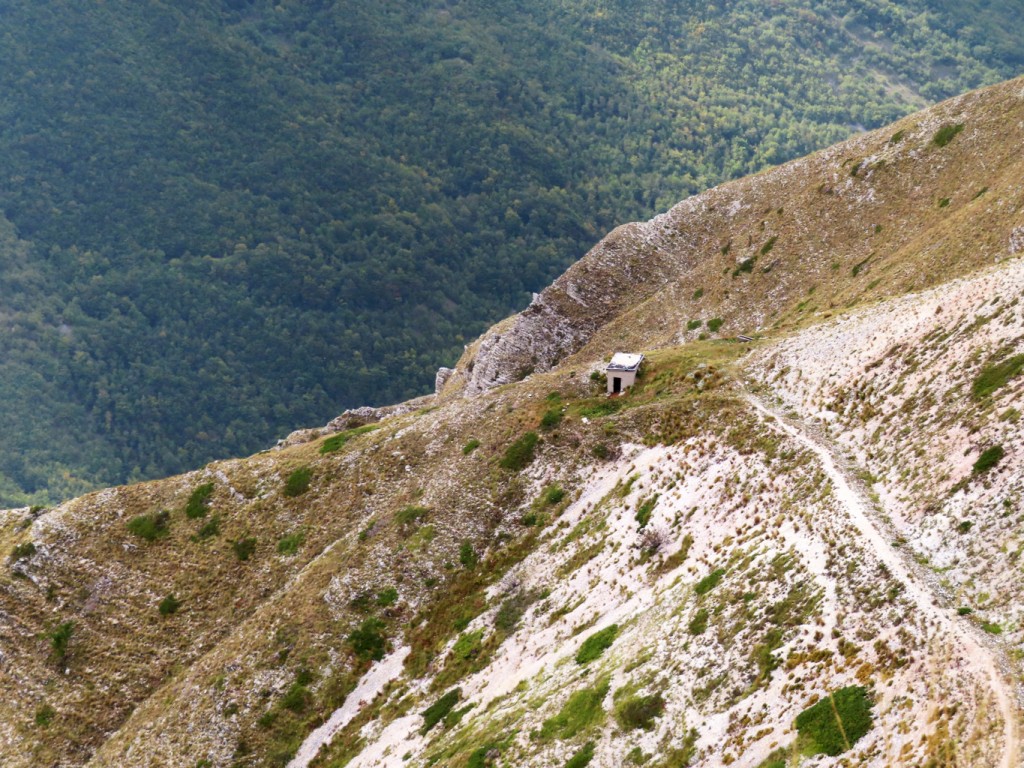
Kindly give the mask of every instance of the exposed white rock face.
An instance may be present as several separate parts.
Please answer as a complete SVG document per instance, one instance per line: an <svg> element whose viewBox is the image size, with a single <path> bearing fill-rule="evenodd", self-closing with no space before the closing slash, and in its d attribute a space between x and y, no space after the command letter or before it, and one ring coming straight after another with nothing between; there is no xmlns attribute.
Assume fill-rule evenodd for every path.
<svg viewBox="0 0 1024 768"><path fill-rule="evenodd" d="M446 367L442 367L438 369L435 378L435 393L440 394L444 388L445 385L455 372L455 369Z"/></svg>
<svg viewBox="0 0 1024 768"><path fill-rule="evenodd" d="M670 272L670 255L656 246L653 237L657 229L656 221L619 226L534 300L528 308L507 322L493 327L482 338L474 357L461 367L465 369L467 395L522 379L531 373L548 370L566 357L580 350L598 330L633 305L640 302L664 285Z"/></svg>

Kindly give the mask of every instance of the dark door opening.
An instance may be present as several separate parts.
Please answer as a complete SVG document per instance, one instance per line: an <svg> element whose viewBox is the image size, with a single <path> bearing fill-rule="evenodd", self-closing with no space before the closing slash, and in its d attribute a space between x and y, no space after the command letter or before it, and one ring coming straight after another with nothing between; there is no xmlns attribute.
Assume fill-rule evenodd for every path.
<svg viewBox="0 0 1024 768"><path fill-rule="evenodd" d="M613 393L620 393L622 390L622 381L621 377L613 377Z"/></svg>

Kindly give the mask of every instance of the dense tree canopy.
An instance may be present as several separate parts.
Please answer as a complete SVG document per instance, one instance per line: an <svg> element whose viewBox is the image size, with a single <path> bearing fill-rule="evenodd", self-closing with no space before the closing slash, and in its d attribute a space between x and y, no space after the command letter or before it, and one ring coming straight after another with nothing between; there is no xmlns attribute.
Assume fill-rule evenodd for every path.
<svg viewBox="0 0 1024 768"><path fill-rule="evenodd" d="M428 391L437 365L450 364L466 342L493 321L519 308L617 222L646 217L705 187L798 156L946 96L1015 74L1023 48L1011 34L1014 9L981 0L970 3L871 0L683 2L663 0L398 0L389 3L214 0L84 3L14 1L0 15L0 283L0 503L49 500L92 486L185 470L217 456L253 451L297 426L321 423L348 406L397 400Z"/></svg>

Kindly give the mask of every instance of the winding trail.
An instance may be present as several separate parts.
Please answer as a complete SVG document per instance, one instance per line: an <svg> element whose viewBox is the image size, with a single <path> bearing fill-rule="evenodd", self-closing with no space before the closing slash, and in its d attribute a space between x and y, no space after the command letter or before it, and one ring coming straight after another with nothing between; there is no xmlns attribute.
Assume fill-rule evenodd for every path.
<svg viewBox="0 0 1024 768"><path fill-rule="evenodd" d="M1015 699L1012 688L1000 672L995 656L977 637L975 631L963 621L953 618L948 611L937 607L936 598L881 531L870 513L871 505L854 487L828 447L818 441L753 395L748 393L745 398L759 412L770 419L774 426L814 453L833 484L835 495L848 513L850 521L871 545L878 558L905 587L905 593L917 606L920 611L958 638L963 645L968 663L979 679L987 680L1003 721L1003 753L998 768L1020 768L1020 750Z"/></svg>

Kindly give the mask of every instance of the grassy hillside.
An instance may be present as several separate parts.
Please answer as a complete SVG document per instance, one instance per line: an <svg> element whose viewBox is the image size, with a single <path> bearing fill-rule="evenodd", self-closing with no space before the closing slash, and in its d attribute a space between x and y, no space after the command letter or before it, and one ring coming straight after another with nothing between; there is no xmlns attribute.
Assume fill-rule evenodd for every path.
<svg viewBox="0 0 1024 768"><path fill-rule="evenodd" d="M1013 768L1020 753L1014 689L1023 677L1019 494L1024 485L1019 428L1024 234L1021 142L1024 80L1018 79L955 99L782 167L720 186L650 221L614 231L525 311L471 346L447 390L380 421L297 434L282 448L162 480L98 491L53 508L0 513L1 669L0 738L10 765L285 767L318 728L338 717L332 736L311 748L301 766L686 766L822 764L823 754L873 768L902 764ZM649 360L636 388L608 399L599 376L605 354L616 348L644 350ZM519 372L533 349L535 372L493 387L489 373ZM760 336L752 345L733 340L737 330ZM527 333L538 315L550 336Z"/></svg>
<svg viewBox="0 0 1024 768"><path fill-rule="evenodd" d="M301 424L322 423L347 406L400 400L429 389L436 366L455 359L466 341L529 299L617 222L646 218L693 192L829 144L861 126L874 127L935 99L1011 74L1015 61L1005 50L960 37L961 18L923 3L896 6L882 0L728 4L531 2L267 3L9 3L0 19L0 165L0 313L6 324L0 343L0 503L43 502L97 485L182 471L224 454L251 452ZM991 27L1013 8L987 7Z"/></svg>

